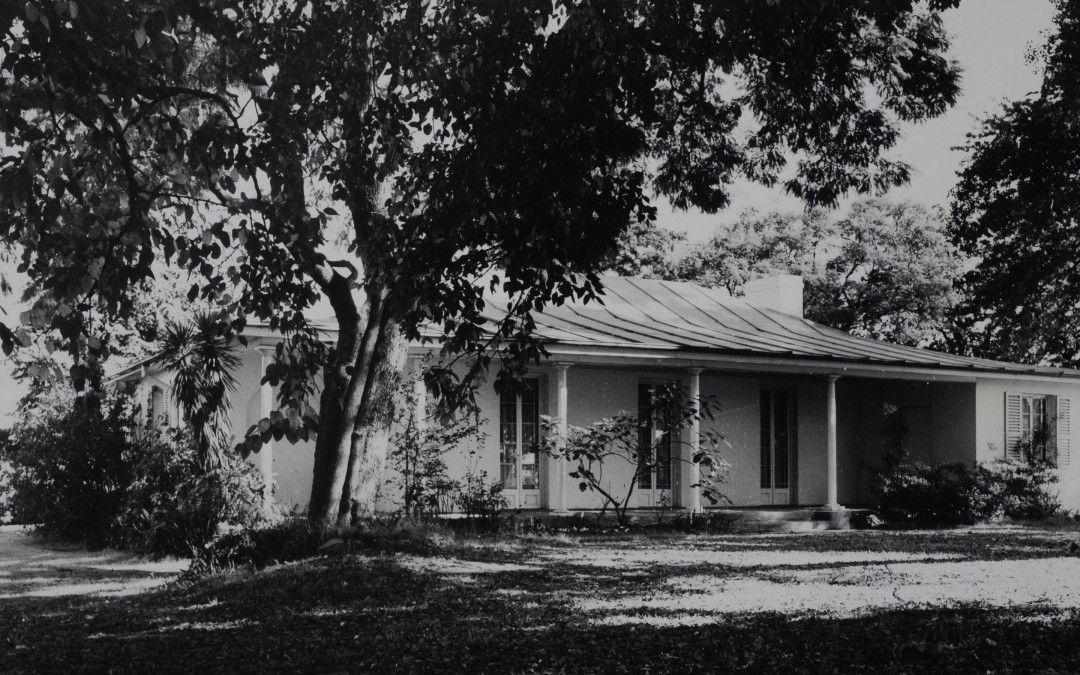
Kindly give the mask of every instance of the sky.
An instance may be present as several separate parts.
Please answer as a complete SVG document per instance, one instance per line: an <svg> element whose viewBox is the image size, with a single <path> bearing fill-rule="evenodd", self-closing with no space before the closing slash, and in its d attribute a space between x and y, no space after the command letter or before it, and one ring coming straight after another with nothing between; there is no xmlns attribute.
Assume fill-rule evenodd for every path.
<svg viewBox="0 0 1080 675"><path fill-rule="evenodd" d="M974 129L978 118L997 109L1002 102L1021 97L1039 88L1039 74L1024 60L1028 46L1041 44L1052 23L1053 8L1050 0L966 0L959 8L945 13L946 28L953 38L951 57L959 62L963 71L962 90L956 106L943 116L920 124L906 125L901 142L892 154L913 166L912 179L909 185L890 192L888 198L913 200L929 205L946 204L964 153L952 148L963 143L967 133ZM802 202L778 190L747 184L734 186L732 206L718 214L674 210L664 203L659 203L658 221L661 226L686 233L690 241L705 239L713 233L719 224L733 220L738 213L749 208L761 211L802 209ZM0 428L10 423L10 416L24 389L11 378L10 369L0 355ZM0 320L9 325L17 324L20 308L13 297L0 297ZM15 266L0 263L0 272L12 278Z"/></svg>
<svg viewBox="0 0 1080 675"><path fill-rule="evenodd" d="M945 14L945 25L953 40L950 53L963 69L962 90L956 105L944 115L920 124L906 125L902 138L892 153L913 167L910 185L890 191L887 198L900 200L907 199L931 205L945 204L956 181L955 174L963 158L963 152L951 149L965 142L965 135L974 129L979 118L998 109L1003 101L1019 98L1039 88L1040 76L1024 59L1029 44L1040 45L1052 25L1053 9L1050 0L965 0L960 7ZM735 186L731 207L718 214L677 211L659 202L658 221L662 226L686 233L691 241L707 238L723 223L732 221L737 214L749 208L761 211L802 209L801 201L777 189L744 183Z"/></svg>

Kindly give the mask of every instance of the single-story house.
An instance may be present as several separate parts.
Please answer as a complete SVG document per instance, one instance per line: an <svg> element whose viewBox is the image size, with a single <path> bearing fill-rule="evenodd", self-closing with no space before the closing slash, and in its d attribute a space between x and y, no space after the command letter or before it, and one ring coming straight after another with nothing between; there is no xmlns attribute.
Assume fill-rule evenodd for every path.
<svg viewBox="0 0 1080 675"><path fill-rule="evenodd" d="M446 459L451 477L482 471L503 481L503 493L513 508L570 511L598 508L600 498L566 477L566 465L535 450L541 414L553 416L559 425L584 426L620 411L637 411L655 383L681 383L689 392L716 401L720 413L701 423L726 437L729 474L723 492L734 507L797 505L834 509L873 502L870 477L883 460L882 410L887 406L903 418L903 443L912 458L929 463L986 462L1017 453L1023 439L1038 438L1039 449L1058 467L1062 502L1069 509L1080 509L1080 469L1071 460L1072 399L1080 399L1080 371L969 358L860 338L804 319L802 278L785 275L750 282L741 298L689 283L606 276L604 302L548 307L537 319L537 330L551 357L530 372L531 386L516 394L498 395L489 380L480 391L480 433L475 443L449 450ZM259 380L278 338L269 329L249 328L236 390L231 396L231 425L237 438L274 407L274 392ZM273 499L283 508L304 508L310 491L314 444L269 443L253 459L274 488ZM655 472L639 481L634 504L646 508L662 501L677 509L706 509L694 477L695 467L678 454L691 452L696 434L690 435ZM170 375L150 361L128 367L115 378L133 383L149 417L161 424L177 423L178 411L169 402ZM630 465L606 468L604 479L617 489L634 471ZM416 344L409 351L414 373L424 356L438 350L438 344ZM389 509L397 496L389 493L384 500Z"/></svg>

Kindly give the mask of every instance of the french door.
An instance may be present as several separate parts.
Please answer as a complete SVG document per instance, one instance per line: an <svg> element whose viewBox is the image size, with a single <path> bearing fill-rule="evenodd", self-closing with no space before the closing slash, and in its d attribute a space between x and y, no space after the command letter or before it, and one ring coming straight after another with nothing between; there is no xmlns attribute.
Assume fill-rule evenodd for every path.
<svg viewBox="0 0 1080 675"><path fill-rule="evenodd" d="M793 485L795 444L794 440L795 398L792 392L785 390L763 390L761 397L761 444L760 475L761 505L788 505L794 503Z"/></svg>
<svg viewBox="0 0 1080 675"><path fill-rule="evenodd" d="M510 508L540 508L540 502L539 403L539 378L527 378L519 391L501 393L500 398L500 471L504 497L508 500Z"/></svg>
<svg viewBox="0 0 1080 675"><path fill-rule="evenodd" d="M633 500L634 505L640 507L655 507L663 504L672 505L672 436L670 427L665 421L661 411L656 408L657 388L665 386L653 383L640 383L638 391L639 447L639 472Z"/></svg>

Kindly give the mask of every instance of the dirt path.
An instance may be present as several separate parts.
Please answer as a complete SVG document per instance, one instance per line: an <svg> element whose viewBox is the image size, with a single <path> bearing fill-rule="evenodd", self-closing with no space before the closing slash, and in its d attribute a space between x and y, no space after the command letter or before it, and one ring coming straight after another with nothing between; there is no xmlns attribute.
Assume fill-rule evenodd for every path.
<svg viewBox="0 0 1080 675"><path fill-rule="evenodd" d="M81 547L43 540L21 526L0 526L0 601L25 598L91 595L106 596L122 596L135 594L163 585L185 569L187 561L171 559L156 561L147 560L111 550L89 551Z"/></svg>

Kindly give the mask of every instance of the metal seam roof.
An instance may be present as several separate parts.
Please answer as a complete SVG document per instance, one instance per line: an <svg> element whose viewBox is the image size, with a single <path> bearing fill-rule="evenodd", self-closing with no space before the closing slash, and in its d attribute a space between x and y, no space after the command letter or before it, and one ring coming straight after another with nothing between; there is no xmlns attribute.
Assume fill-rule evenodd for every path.
<svg viewBox="0 0 1080 675"><path fill-rule="evenodd" d="M603 303L568 304L549 307L536 315L538 335L554 344L565 342L581 345L618 343L629 347L660 347L692 353L735 354L851 361L891 366L1080 377L1080 371L977 359L888 343L859 337L798 317L751 305L740 300L719 297L716 291L687 283L607 276L601 278L604 286ZM558 339L556 332L575 335L575 340Z"/></svg>

